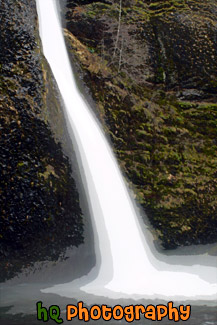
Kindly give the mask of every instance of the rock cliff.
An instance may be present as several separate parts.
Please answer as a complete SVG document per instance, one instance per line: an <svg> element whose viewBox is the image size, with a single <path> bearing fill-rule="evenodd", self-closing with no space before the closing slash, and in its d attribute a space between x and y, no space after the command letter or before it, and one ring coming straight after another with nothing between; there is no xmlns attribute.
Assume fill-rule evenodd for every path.
<svg viewBox="0 0 217 325"><path fill-rule="evenodd" d="M79 245L83 240L83 224L78 193L72 175L69 159L64 155L62 147L67 145L63 114L60 108L52 75L42 54L39 36L35 0L5 0L0 3L1 20L0 33L0 133L0 233L1 279L13 276L15 271L33 262L48 259L55 260L61 255L66 247L72 245Z"/></svg>
<svg viewBox="0 0 217 325"><path fill-rule="evenodd" d="M71 55L76 58L83 75L83 79L96 103L96 108L106 131L111 140L123 171L136 194L137 199L146 212L165 248L173 248L179 245L206 243L217 241L217 175L216 171L217 161L217 91L217 19L217 3L213 0L200 1L194 0L141 1L137 0L74 1L68 0L65 15L65 36Z"/></svg>

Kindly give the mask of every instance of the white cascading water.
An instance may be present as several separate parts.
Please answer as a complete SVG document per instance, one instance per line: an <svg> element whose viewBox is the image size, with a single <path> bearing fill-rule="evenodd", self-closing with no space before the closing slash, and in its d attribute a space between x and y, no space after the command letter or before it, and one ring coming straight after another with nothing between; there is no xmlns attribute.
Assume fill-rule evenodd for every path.
<svg viewBox="0 0 217 325"><path fill-rule="evenodd" d="M199 277L201 270L211 278L215 277L216 271L214 267L195 265L191 266L171 265L158 260L153 254L141 229L135 210L119 169L109 145L83 97L77 88L70 64L58 14L56 0L36 0L39 19L39 26L44 54L51 67L65 105L68 121L73 131L79 151L79 156L82 162L81 171L85 183L93 218L95 244L97 260L95 270L97 274L93 277L93 270L80 281L80 290L96 295L112 297L114 293L118 293L118 297L159 297L178 299L198 299L215 300L217 289L217 284L209 282ZM73 289L76 284L76 279L70 283L62 284L43 290L43 292L56 293L63 296L74 297Z"/></svg>

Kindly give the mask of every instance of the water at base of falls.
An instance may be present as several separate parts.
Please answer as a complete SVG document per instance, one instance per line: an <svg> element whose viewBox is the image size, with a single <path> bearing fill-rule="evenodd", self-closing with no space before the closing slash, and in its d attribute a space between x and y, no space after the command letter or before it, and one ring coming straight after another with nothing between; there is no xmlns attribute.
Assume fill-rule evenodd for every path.
<svg viewBox="0 0 217 325"><path fill-rule="evenodd" d="M44 54L52 70L64 102L68 121L79 149L78 156L81 161L81 172L83 181L86 186L89 203L92 214L97 262L95 268L86 276L68 283L54 286L43 290L44 293L55 293L67 297L75 297L75 287L94 295L113 297L116 293L120 297L132 296L139 297L169 297L174 299L198 299L213 300L217 297L216 268L197 264L191 266L179 265L173 265L158 260L152 252L142 231L133 205L112 152L102 132L83 97L78 91L69 61L59 19L55 0L36 0L39 19L39 25Z"/></svg>

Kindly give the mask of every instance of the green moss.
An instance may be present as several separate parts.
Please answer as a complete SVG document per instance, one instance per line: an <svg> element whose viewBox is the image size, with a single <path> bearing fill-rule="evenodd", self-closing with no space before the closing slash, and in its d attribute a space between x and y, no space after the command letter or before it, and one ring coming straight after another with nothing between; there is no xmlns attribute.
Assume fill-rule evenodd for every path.
<svg viewBox="0 0 217 325"><path fill-rule="evenodd" d="M144 208L162 240L164 247L169 248L184 244L212 242L216 240L217 214L216 198L217 194L216 172L217 158L216 142L217 134L217 105L197 100L182 101L177 99L182 88L205 89L212 84L207 76L205 82L194 65L202 44L198 32L206 34L209 40L208 31L198 15L198 9L202 14L202 18L206 17L209 4L198 1L168 1L154 1L148 4L142 1L132 1L123 3L121 22L123 27L122 34L124 41L123 55L125 54L123 68L118 72L118 62L111 62L111 49L104 44L104 58L101 54L102 49L98 42L93 48L95 52L91 53L87 63L80 54L81 48L73 48L84 74L84 79L90 89L95 100L98 105L100 117L105 125L105 129L113 144L117 157L129 183L133 185L138 200ZM105 39L111 46L116 38L119 9L118 3L109 5L101 16L96 6L88 5L105 25ZM139 61L144 45L149 49L150 63L154 73L150 72L150 77L145 80L141 78L148 67L149 63L141 68L127 62L133 58L129 44L133 40L135 44L134 49ZM176 21L183 11L187 11L187 24L182 20ZM101 63L100 69L96 70L89 66L94 60ZM189 25L192 20L195 24L195 28L189 29ZM89 49L85 46L81 49L85 55ZM191 76L187 80L186 75Z"/></svg>
<svg viewBox="0 0 217 325"><path fill-rule="evenodd" d="M156 78L156 82L163 83L165 80L165 72L162 66L157 69Z"/></svg>

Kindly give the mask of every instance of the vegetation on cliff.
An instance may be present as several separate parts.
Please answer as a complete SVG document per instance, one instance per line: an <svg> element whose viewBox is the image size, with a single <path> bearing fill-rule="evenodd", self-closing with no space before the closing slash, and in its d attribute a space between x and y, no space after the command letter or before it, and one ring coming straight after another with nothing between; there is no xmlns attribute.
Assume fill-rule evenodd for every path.
<svg viewBox="0 0 217 325"><path fill-rule="evenodd" d="M121 1L68 1L65 34L69 50L76 58L83 72L85 82L88 86L95 101L103 124L110 137L121 166L134 190L137 198L147 213L165 248L172 248L176 246L212 242L217 240L217 141L217 93L216 20L217 6L216 1L172 1L139 1L135 0Z"/></svg>
<svg viewBox="0 0 217 325"><path fill-rule="evenodd" d="M44 69L45 65L40 49L35 1L19 1L7 0L0 3L1 15L0 38L0 164L0 245L1 267L1 280L10 277L22 267L32 262L47 259L57 259L66 247L80 244L83 240L82 234L83 230L82 214L79 204L79 198L68 159L63 154L62 148L51 128L47 119L50 115L55 114L54 118L61 120L61 113L46 105L46 99L48 92L44 85L49 82L44 78L49 74ZM60 129L59 134L64 132Z"/></svg>

